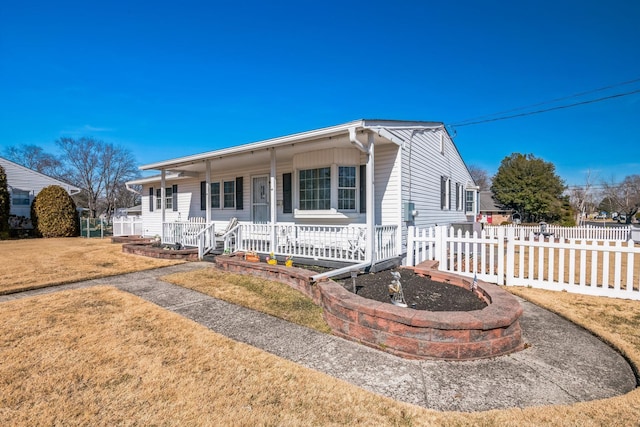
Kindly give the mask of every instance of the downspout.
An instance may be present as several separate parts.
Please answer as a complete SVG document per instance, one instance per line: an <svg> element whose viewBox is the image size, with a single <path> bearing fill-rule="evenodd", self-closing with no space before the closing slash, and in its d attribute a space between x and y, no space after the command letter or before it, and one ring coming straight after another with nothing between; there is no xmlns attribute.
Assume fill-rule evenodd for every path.
<svg viewBox="0 0 640 427"><path fill-rule="evenodd" d="M367 236L366 259L370 266L375 262L374 256L375 256L374 248L375 242L375 222L374 209L375 205L374 198L375 193L374 180L374 134L369 132L368 135L368 140L366 145L357 139L356 127L349 127L349 137L350 141L354 146L367 155L366 180L366 195L367 205L366 214Z"/></svg>

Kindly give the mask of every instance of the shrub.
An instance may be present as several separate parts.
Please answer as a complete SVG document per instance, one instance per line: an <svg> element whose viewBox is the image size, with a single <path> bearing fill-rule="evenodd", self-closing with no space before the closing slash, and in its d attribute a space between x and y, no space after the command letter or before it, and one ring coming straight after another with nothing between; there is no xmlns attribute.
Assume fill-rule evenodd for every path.
<svg viewBox="0 0 640 427"><path fill-rule="evenodd" d="M6 174L4 168L0 165L0 239L5 239L8 237L9 227L10 205L10 197L8 189L8 184Z"/></svg>
<svg viewBox="0 0 640 427"><path fill-rule="evenodd" d="M79 235L79 222L75 204L67 192L60 186L53 185L42 189L34 199L31 209L33 225L38 234L46 238L51 237L70 237Z"/></svg>

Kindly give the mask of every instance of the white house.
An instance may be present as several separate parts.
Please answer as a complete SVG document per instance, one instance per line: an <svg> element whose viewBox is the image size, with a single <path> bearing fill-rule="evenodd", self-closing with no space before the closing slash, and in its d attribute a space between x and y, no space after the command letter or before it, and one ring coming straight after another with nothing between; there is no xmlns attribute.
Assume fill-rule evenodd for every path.
<svg viewBox="0 0 640 427"><path fill-rule="evenodd" d="M74 186L30 169L15 163L4 158L0 157L0 164L6 173L11 202L10 210L10 214L19 217L30 218L30 210L31 204L35 196L44 188L48 186L55 185L62 187L71 195L78 194L81 190Z"/></svg>
<svg viewBox="0 0 640 427"><path fill-rule="evenodd" d="M422 227L476 221L478 189L456 147L442 123L417 121L358 120L339 125L145 165L140 169L160 171L157 176L135 180L128 183L142 185L142 215L144 234L149 236L160 235L164 241L201 246L202 254L215 246L213 229L228 251L254 251L279 255L368 264L402 256L406 249L406 229L411 225Z"/></svg>

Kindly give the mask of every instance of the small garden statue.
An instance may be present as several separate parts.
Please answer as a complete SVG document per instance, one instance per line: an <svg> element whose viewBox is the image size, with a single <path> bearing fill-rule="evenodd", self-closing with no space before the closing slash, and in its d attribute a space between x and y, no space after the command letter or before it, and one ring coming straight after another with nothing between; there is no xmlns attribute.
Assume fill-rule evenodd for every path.
<svg viewBox="0 0 640 427"><path fill-rule="evenodd" d="M286 259L285 262L285 266L288 267L292 267L293 265L293 258L290 254Z"/></svg>
<svg viewBox="0 0 640 427"><path fill-rule="evenodd" d="M389 292L392 304L401 307L408 307L405 301L402 289L402 286L400 282L400 277L401 277L399 272L391 272L393 279L389 287Z"/></svg>

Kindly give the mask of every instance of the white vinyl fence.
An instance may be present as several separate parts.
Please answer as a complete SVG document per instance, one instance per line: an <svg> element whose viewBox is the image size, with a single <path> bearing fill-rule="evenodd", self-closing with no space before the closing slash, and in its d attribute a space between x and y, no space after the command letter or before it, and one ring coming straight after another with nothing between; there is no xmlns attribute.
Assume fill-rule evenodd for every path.
<svg viewBox="0 0 640 427"><path fill-rule="evenodd" d="M566 227L549 224L545 226L545 234L556 238L573 239L627 241L631 238L631 226L609 227L594 226L590 225L575 227ZM496 235L498 229L509 229L513 230L514 236L518 238L523 236L527 237L530 233L540 234L542 228L538 225L529 226L509 225L499 226L485 225L484 228L488 235Z"/></svg>
<svg viewBox="0 0 640 427"><path fill-rule="evenodd" d="M501 285L514 286L523 286L585 294L640 300L640 246L632 241L562 238L517 232L515 227L494 227L493 231L484 230L479 234L455 233L453 228L442 226L429 229L408 228L407 264L412 266L426 260L435 260L439 262L439 269Z"/></svg>
<svg viewBox="0 0 640 427"><path fill-rule="evenodd" d="M141 217L121 217L117 218L113 218L113 236L139 236L143 235L143 223Z"/></svg>

